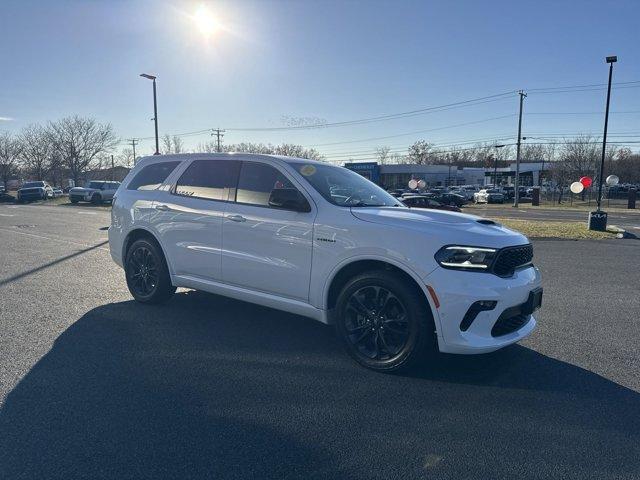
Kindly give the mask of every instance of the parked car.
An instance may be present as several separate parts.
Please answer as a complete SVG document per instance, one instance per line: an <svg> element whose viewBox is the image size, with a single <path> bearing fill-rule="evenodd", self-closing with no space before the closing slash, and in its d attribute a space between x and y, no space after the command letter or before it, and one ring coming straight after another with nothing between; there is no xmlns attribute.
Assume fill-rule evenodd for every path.
<svg viewBox="0 0 640 480"><path fill-rule="evenodd" d="M479 353L492 351L521 340L532 332L536 324L532 313L540 306L542 294L540 272L532 265L533 249L526 237L484 218L445 211L410 209L375 184L348 169L308 160L277 156L244 154L181 154L141 158L128 175L114 200L109 238L111 256L124 270L128 287L135 300L150 305L168 300L179 287L202 290L287 311L334 325L345 350L360 364L378 371L398 371L418 362L430 348L452 353ZM347 190L350 194L334 196L331 192Z"/></svg>
<svg viewBox="0 0 640 480"><path fill-rule="evenodd" d="M461 207L467 203L465 197L456 193L443 193L434 195L434 199L439 202L446 205L450 205L458 207Z"/></svg>
<svg viewBox="0 0 640 480"><path fill-rule="evenodd" d="M17 192L17 201L22 202L38 200L45 200L53 197L53 189L46 181L32 181L23 183L22 187Z"/></svg>
<svg viewBox="0 0 640 480"><path fill-rule="evenodd" d="M454 205L450 205L444 204L436 200L432 197L424 195L415 195L413 196L403 197L402 202L407 206L413 208L421 208L441 210L460 212L460 208Z"/></svg>
<svg viewBox="0 0 640 480"><path fill-rule="evenodd" d="M11 203L15 202L16 198L13 196L5 192L0 192L0 203Z"/></svg>
<svg viewBox="0 0 640 480"><path fill-rule="evenodd" d="M55 187L54 189L53 187L52 196L53 198L57 198L63 196L64 194L63 190L59 188Z"/></svg>
<svg viewBox="0 0 640 480"><path fill-rule="evenodd" d="M504 194L497 189L483 189L474 194L474 203L504 203Z"/></svg>
<svg viewBox="0 0 640 480"><path fill-rule="evenodd" d="M103 181L89 181L85 187L74 187L69 190L69 196L71 203L77 203L81 201L86 201L95 204L101 204L107 201L111 201L117 190L120 185L120 182Z"/></svg>

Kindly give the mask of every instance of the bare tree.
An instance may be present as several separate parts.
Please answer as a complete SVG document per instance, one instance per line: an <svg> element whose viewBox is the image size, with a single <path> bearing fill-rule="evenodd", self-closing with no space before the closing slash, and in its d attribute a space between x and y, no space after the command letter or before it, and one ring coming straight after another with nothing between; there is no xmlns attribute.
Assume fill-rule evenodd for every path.
<svg viewBox="0 0 640 480"><path fill-rule="evenodd" d="M117 145L117 139L110 124L100 124L95 119L72 116L50 123L47 130L55 152L59 155L63 164L68 170L75 183L78 184L82 175L96 160L100 155L110 151Z"/></svg>
<svg viewBox="0 0 640 480"><path fill-rule="evenodd" d="M133 156L133 150L130 148L123 148L120 153L117 157L117 164L130 168L132 167L135 160Z"/></svg>
<svg viewBox="0 0 640 480"><path fill-rule="evenodd" d="M387 146L382 146L384 147L380 147L376 148L375 153L377 161L380 164L386 164L389 162L390 158L390 152L391 148Z"/></svg>
<svg viewBox="0 0 640 480"><path fill-rule="evenodd" d="M5 189L8 189L8 182L11 176L16 170L18 161L21 153L21 144L18 138L8 132L0 132L0 173Z"/></svg>
<svg viewBox="0 0 640 480"><path fill-rule="evenodd" d="M181 138L177 136L173 136L173 153L180 154L178 153L183 153L184 149L184 147L183 142Z"/></svg>
<svg viewBox="0 0 640 480"><path fill-rule="evenodd" d="M43 180L47 174L51 171L53 156L53 147L51 139L45 128L39 125L29 125L23 129L19 137L22 147L21 157L24 167L31 176L37 180Z"/></svg>
<svg viewBox="0 0 640 480"><path fill-rule="evenodd" d="M176 154L184 152L184 145L182 140L179 136L175 135L173 137L166 133L162 138L162 148L163 154Z"/></svg>
<svg viewBox="0 0 640 480"><path fill-rule="evenodd" d="M410 146L409 145L407 159L410 163L419 164L433 164L436 154L433 144L428 142L425 140L418 140Z"/></svg>

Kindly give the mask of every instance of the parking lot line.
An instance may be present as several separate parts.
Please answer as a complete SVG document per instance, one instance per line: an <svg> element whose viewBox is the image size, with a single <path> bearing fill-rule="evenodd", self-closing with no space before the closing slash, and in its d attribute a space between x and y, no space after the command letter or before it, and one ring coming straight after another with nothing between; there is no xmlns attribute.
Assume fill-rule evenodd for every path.
<svg viewBox="0 0 640 480"><path fill-rule="evenodd" d="M16 230L5 228L0 227L0 231L4 231L13 233L19 235L28 236L52 241L60 243L71 244L86 247L92 247L96 246L87 243L77 242L72 240L60 238L54 238L36 234L16 231ZM97 249L103 250L108 252L110 250L105 247L97 247Z"/></svg>

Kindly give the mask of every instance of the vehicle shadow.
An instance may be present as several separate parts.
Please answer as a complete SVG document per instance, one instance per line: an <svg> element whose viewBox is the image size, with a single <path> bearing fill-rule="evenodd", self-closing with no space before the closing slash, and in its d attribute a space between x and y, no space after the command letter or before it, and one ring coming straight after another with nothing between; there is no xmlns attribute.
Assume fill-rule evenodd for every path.
<svg viewBox="0 0 640 480"><path fill-rule="evenodd" d="M185 291L163 306L143 306L131 301L94 308L69 327L7 397L0 411L0 478L426 478L634 478L640 474L640 395L583 369L517 345L495 354L476 357L438 356L437 362L403 376L376 374L357 366L343 353L330 328L307 319L208 294Z"/></svg>

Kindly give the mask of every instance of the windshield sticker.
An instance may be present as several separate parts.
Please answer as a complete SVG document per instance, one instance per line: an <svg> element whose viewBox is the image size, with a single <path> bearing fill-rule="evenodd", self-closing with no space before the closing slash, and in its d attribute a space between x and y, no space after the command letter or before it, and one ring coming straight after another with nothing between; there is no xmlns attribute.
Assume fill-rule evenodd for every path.
<svg viewBox="0 0 640 480"><path fill-rule="evenodd" d="M300 173L305 176L311 176L316 173L316 169L315 166L311 165L305 165L300 169Z"/></svg>

